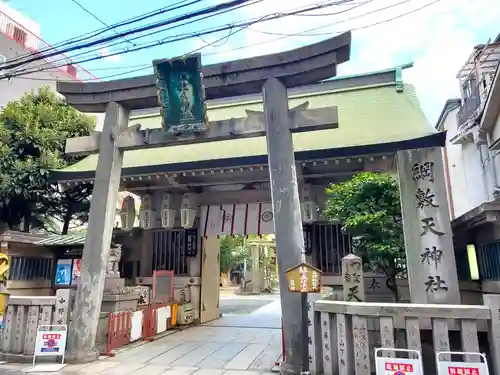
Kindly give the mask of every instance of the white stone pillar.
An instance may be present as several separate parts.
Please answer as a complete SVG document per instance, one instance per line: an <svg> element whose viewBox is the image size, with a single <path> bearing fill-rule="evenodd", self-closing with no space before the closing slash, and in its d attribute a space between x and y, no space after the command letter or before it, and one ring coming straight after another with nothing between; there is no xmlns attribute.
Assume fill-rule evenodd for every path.
<svg viewBox="0 0 500 375"><path fill-rule="evenodd" d="M261 277L259 259L260 261L260 245L258 244L252 244L251 249L252 271L252 293L260 293L260 283Z"/></svg>

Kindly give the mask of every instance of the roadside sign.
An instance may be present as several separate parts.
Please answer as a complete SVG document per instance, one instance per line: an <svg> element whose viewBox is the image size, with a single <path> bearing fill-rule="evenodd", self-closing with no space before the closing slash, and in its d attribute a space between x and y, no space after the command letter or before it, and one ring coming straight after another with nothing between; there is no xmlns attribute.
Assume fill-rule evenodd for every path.
<svg viewBox="0 0 500 375"><path fill-rule="evenodd" d="M420 352L408 349L386 348L377 348L375 351L375 357L376 375L423 375L422 364ZM386 352L394 352L407 353L409 357L412 355L416 358L396 358L383 356Z"/></svg>
<svg viewBox="0 0 500 375"><path fill-rule="evenodd" d="M66 347L68 325L39 325L37 328L37 332L35 342L35 347L33 357L33 369L36 369L36 357L61 357L61 364L56 368L59 369L64 367L64 359Z"/></svg>
<svg viewBox="0 0 500 375"><path fill-rule="evenodd" d="M489 375L489 372L486 357L483 353L465 352L436 352L436 360L438 375ZM465 355L478 357L479 362L453 361L446 361L442 360L442 355L459 355L463 357Z"/></svg>

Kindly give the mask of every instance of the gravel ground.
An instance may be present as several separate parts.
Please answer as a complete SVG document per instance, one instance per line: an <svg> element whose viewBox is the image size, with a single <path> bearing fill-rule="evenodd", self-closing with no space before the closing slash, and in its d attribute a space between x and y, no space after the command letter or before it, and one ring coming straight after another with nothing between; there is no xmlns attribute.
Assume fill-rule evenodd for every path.
<svg viewBox="0 0 500 375"><path fill-rule="evenodd" d="M223 315L244 315L249 314L258 309L272 302L272 299L262 299L258 298L242 298L220 299L220 310Z"/></svg>

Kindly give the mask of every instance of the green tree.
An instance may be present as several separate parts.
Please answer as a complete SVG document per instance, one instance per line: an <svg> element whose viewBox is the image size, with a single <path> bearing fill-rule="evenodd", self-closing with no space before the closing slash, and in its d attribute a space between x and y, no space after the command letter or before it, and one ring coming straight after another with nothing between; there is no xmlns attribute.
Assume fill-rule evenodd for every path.
<svg viewBox="0 0 500 375"><path fill-rule="evenodd" d="M65 155L64 150L66 138L89 135L95 125L95 119L79 113L49 89L45 87L36 92L24 95L20 100L9 102L0 114L0 221L6 222L11 229L19 228L20 224L24 223L23 229L27 231L35 227L49 227L55 220L62 223L62 232L67 233L73 220L86 220L91 192L91 185L82 185L63 191L59 189L58 184L49 179L49 170L67 166L81 159Z"/></svg>
<svg viewBox="0 0 500 375"><path fill-rule="evenodd" d="M237 236L223 235L220 239L220 272L226 273L232 268L241 263L244 259L249 257L249 251L246 245L245 236Z"/></svg>
<svg viewBox="0 0 500 375"><path fill-rule="evenodd" d="M366 269L375 272L382 272L386 277L387 287L392 291L396 300L400 299L395 281L406 272L405 251L398 182L390 175L382 173L363 172L356 175L351 179L337 184L332 184L326 189L327 199L325 203L324 216L331 220L338 220L343 224L343 229L351 234L355 253L362 258Z"/></svg>

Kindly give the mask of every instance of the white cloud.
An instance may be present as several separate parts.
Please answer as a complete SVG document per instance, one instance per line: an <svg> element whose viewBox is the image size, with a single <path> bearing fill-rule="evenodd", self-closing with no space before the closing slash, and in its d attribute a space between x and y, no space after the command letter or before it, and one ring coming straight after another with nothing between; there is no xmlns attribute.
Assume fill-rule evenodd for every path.
<svg viewBox="0 0 500 375"><path fill-rule="evenodd" d="M208 62L223 61L239 58L266 54L291 49L333 36L337 32L353 30L353 46L350 61L339 66L339 74L352 74L387 68L411 61L415 61L415 67L405 72L404 80L415 84L419 98L428 117L433 123L447 98L458 96L458 83L455 77L457 72L472 51L474 44L485 42L499 32L500 9L497 5L498 0L482 0L475 2L468 0L441 0L423 9L391 21L385 21L420 8L436 0L354 0L348 3L309 12L312 14L329 14L322 16L292 16L255 25L233 37L221 47L205 47L202 52ZM287 0L286 2L264 1L244 8L234 17L234 21L263 16L271 13L288 11L318 4L319 0ZM295 34L316 28L308 36L283 37L264 33ZM196 46L201 47L204 43L197 41ZM322 1L323 5L332 1ZM246 47L240 48L243 43Z"/></svg>
<svg viewBox="0 0 500 375"><path fill-rule="evenodd" d="M109 51L108 47L102 47L99 51L99 55L105 58L104 59L104 60L112 62L120 62L121 60L121 56L119 55L110 55L111 52Z"/></svg>

